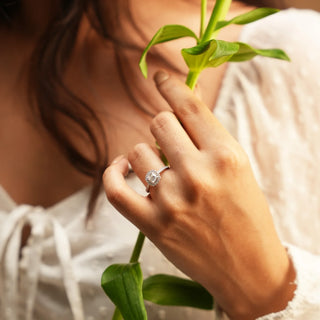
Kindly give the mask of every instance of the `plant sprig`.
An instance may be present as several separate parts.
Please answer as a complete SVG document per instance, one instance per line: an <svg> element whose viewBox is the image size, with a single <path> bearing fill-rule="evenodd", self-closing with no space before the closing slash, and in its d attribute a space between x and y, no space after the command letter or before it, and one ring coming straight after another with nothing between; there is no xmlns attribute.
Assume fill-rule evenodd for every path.
<svg viewBox="0 0 320 320"><path fill-rule="evenodd" d="M229 42L216 39L219 31L224 28L232 24L243 25L256 21L278 12L278 9L268 8L259 8L240 15L228 21L224 20L232 0L217 0L206 29L203 29L205 19L204 6L201 7L201 25L199 37L191 30L187 27L182 25L165 25L158 30L143 52L139 65L144 76L147 77L148 71L146 59L149 51L154 45L185 37L190 37L195 39L196 43L194 47L182 49L181 53L189 69L186 83L192 90L195 87L198 77L203 70L210 67L217 67L226 62L238 62L250 60L257 55L290 61L289 58L283 50L279 49L256 49L246 44L238 42ZM203 0L202 5L207 2Z"/></svg>
<svg viewBox="0 0 320 320"><path fill-rule="evenodd" d="M230 42L216 39L220 30L232 24L243 25L262 19L279 11L271 8L259 8L238 16L228 21L225 20L231 4L232 0L217 0L210 17L209 21L206 27L207 7L207 0L201 0L201 16L199 37L196 33L184 25L165 25L158 30L145 49L142 54L139 65L143 75L147 78L148 72L146 57L149 51L154 45L185 37L192 37L196 43L194 47L181 49L181 53L189 69L185 83L193 90L200 74L204 69L217 67L227 62L238 62L250 60L257 55L290 61L283 49L256 49L247 44L239 42ZM204 309L213 309L214 303L213 298L207 290L194 281L167 275L156 275L143 280L139 257L146 237L140 232L137 239L129 264L115 264L108 267L104 272L101 279L102 288L116 306L112 320L147 320L147 314L144 303L145 299L157 304L164 305L187 306Z"/></svg>

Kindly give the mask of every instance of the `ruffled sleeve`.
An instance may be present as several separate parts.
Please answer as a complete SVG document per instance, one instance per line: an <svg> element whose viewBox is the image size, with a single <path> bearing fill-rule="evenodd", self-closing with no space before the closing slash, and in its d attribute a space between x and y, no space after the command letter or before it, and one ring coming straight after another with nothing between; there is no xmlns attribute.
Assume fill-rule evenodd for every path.
<svg viewBox="0 0 320 320"><path fill-rule="evenodd" d="M258 320L319 320L320 318L320 256L314 255L293 245L287 245L288 251L296 270L296 283L297 287L294 294L294 298L289 303L285 310L258 318Z"/></svg>

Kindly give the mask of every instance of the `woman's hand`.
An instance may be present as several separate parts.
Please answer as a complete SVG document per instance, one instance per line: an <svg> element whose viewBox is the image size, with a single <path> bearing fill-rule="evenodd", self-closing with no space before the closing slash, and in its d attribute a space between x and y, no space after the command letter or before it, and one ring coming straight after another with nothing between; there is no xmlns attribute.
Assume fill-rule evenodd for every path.
<svg viewBox="0 0 320 320"><path fill-rule="evenodd" d="M295 274L287 254L276 233L265 198L258 186L251 169L247 156L239 145L216 119L211 112L184 84L160 71L155 78L159 90L174 112L162 112L155 117L151 124L151 131L170 164L171 168L162 172L159 184L151 188L149 197L140 196L127 185L124 176L128 168L128 161L123 157L111 165L105 172L104 183L107 196L111 203L127 218L133 223L181 270L208 289L225 312L233 319L254 319L259 316L284 309L292 297L295 286L289 283L294 280ZM144 183L145 174L150 170L163 168L163 163L153 148L146 144L138 144L129 155L129 160L135 172Z"/></svg>

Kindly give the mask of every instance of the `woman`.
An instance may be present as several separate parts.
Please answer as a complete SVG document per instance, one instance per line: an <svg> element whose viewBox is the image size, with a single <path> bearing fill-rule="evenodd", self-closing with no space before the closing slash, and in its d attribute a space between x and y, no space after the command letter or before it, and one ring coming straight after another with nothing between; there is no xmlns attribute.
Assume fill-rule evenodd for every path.
<svg viewBox="0 0 320 320"><path fill-rule="evenodd" d="M214 296L221 312L217 317L228 316L232 319L319 319L319 260L317 247L319 232L319 200L308 191L320 190L315 167L318 155L314 143L319 133L315 125L320 118L315 105L319 91L315 80L319 66L313 54L319 45L313 41L320 29L319 17L313 12L288 11L246 27L232 27L220 34L224 39L250 41L256 46L281 47L291 56L292 64L256 59L249 63L226 66L204 74L200 81L196 98L182 83L185 69L174 44L159 46L150 57L150 74L155 74L156 87L152 79L144 80L136 67L141 50L157 28L171 21L198 29L198 1L137 1L131 6L123 2L91 1L24 1L11 5L9 1L2 9L4 17L1 27L1 129L1 205L0 257L1 261L1 309L3 319L111 319L113 308L99 286L100 274L110 263L127 262L138 230L123 218L117 211L136 224L179 269L205 286ZM142 264L146 275L163 272L176 274L176 270L149 241L143 251ZM193 310L150 306L149 319L209 319L213 314ZM160 184L150 188L150 197L145 197L144 175L151 169L159 169L163 166L153 147L156 139L171 163L171 168L162 172ZM231 17L252 9L248 4L234 1L230 13ZM205 106L209 106L245 149L246 153ZM104 183L109 202L100 190L102 170L110 163L104 175ZM128 156L133 170L124 180L128 170ZM307 207L309 224L301 213ZM249 156L258 184L255 180L246 152ZM305 48L311 44L315 47L306 53ZM177 115L185 127L179 126ZM303 182L307 189L299 190ZM306 152L298 153L297 146ZM304 29L295 23L299 20Z"/></svg>

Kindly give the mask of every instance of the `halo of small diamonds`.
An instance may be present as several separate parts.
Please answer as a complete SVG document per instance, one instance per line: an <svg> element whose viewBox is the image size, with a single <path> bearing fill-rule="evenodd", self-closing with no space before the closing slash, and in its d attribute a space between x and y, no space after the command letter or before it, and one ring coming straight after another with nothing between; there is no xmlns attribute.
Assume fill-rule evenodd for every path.
<svg viewBox="0 0 320 320"><path fill-rule="evenodd" d="M145 178L145 182L146 181L148 185L152 186L156 186L159 182L161 178L161 176L159 172L155 170L151 170L146 174Z"/></svg>

